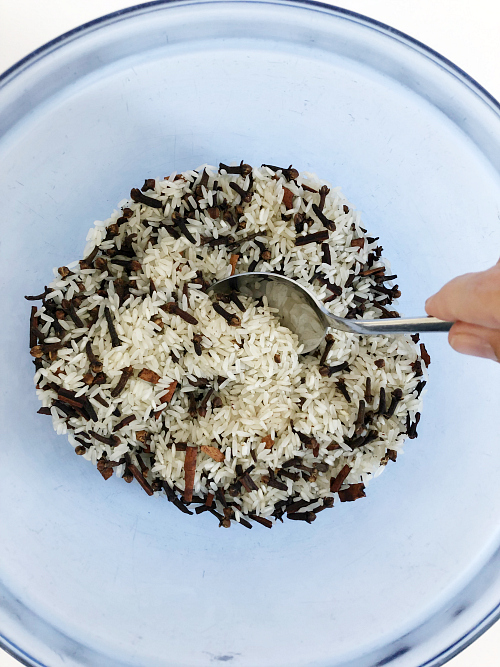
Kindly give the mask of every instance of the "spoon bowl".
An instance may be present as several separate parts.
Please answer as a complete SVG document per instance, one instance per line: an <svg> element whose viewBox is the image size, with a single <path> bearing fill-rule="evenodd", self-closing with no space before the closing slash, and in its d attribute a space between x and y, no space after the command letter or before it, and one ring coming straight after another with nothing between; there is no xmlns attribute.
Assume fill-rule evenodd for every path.
<svg viewBox="0 0 500 667"><path fill-rule="evenodd" d="M437 331L449 331L453 323L427 316L404 318L378 319L374 320L364 319L347 319L332 315L325 307L310 291L295 280L279 274L264 272L240 273L220 281L210 286L210 291L219 294L228 294L237 292L255 299L267 297L269 307L277 309L282 324L298 336L299 342L303 347L302 353L306 354L315 350L321 343L330 327L344 331L364 335L383 335L401 333L415 333Z"/></svg>

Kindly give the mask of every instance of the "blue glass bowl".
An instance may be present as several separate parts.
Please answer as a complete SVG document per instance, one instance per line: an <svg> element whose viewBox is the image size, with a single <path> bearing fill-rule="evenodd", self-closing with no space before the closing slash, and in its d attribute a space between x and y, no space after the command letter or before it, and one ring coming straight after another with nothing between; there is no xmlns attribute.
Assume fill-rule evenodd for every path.
<svg viewBox="0 0 500 667"><path fill-rule="evenodd" d="M426 337L433 360L419 439L408 443L405 455L369 486L367 498L323 512L312 526L292 523L266 528L220 530L212 516L186 517L163 498L148 498L140 487L113 478L105 482L92 466L75 455L64 437L56 437L47 418L38 415L28 348L28 305L22 297L43 287L52 268L81 256L87 230L96 218L103 220L135 184L206 162L240 160L289 165L316 172L338 185L361 210L369 232L380 237L403 290L402 311L421 315L425 298L456 273L484 268L497 260L500 243L500 124L498 104L476 83L442 57L397 31L355 14L313 2L152 2L105 17L60 37L18 63L0 79L1 314L0 345L0 471L0 627L3 646L28 665L64 666L195 667L226 662L237 667L411 667L442 664L486 629L500 614L500 450L498 439L498 365L454 354L441 334Z"/></svg>

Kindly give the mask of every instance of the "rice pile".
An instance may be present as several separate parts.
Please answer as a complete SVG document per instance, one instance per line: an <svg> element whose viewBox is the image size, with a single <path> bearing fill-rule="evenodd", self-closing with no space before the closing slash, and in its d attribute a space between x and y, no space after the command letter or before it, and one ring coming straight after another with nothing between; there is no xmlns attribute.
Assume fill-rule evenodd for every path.
<svg viewBox="0 0 500 667"><path fill-rule="evenodd" d="M33 306L30 323L31 354L35 357L37 393L58 434L66 433L76 452L95 464L106 480L114 473L129 482L135 478L149 495L162 490L185 513L213 513L226 528L235 522L251 527L250 519L271 527L281 517L312 522L320 510L364 496L364 484L400 452L406 437L415 438L428 355L416 336L361 336L333 330L315 354L303 355L296 336L283 326L264 296L259 303L237 294L217 300L207 291L210 284L235 272L270 271L292 277L312 291L335 316L371 318L398 316L389 306L399 294L376 239L367 237L359 215L340 192L312 174L265 166L253 168L244 165L208 167L147 181L104 222L98 221L89 232L83 260L55 270L56 277L40 296L42 307Z"/></svg>

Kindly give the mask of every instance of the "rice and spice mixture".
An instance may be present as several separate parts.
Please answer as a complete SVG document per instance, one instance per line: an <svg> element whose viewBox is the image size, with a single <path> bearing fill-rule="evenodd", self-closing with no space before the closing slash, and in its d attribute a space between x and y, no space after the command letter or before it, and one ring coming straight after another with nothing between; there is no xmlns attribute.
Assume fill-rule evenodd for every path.
<svg viewBox="0 0 500 667"><path fill-rule="evenodd" d="M235 522L251 529L253 520L269 527L284 517L311 523L320 510L363 497L366 481L380 473L389 460L395 461L405 439L415 437L429 356L417 336L363 336L332 330L317 352L303 356L296 336L283 326L264 297L259 303L237 294L216 298L207 292L209 285L235 272L270 271L292 277L312 291L336 315L351 318L397 317L390 304L400 295L376 238L367 237L359 215L338 188L332 188L313 174L267 165L255 169L243 163L235 166L206 167L156 180L148 179L106 222L97 222L89 232L83 260L58 269L55 280L38 297L43 305L31 307L30 346L36 369L35 381L43 415L50 415L57 434L65 433L77 453L95 464L105 480L115 474L130 483L135 479L149 495L162 491L184 513L211 513L227 528Z"/></svg>

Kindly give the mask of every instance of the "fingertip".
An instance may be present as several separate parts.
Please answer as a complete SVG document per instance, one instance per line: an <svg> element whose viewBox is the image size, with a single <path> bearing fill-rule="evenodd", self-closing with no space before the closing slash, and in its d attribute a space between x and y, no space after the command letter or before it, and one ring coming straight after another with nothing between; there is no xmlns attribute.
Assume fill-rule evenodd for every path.
<svg viewBox="0 0 500 667"><path fill-rule="evenodd" d="M436 295L433 295L426 300L425 305L425 310L428 315L432 315L432 310L436 300Z"/></svg>

